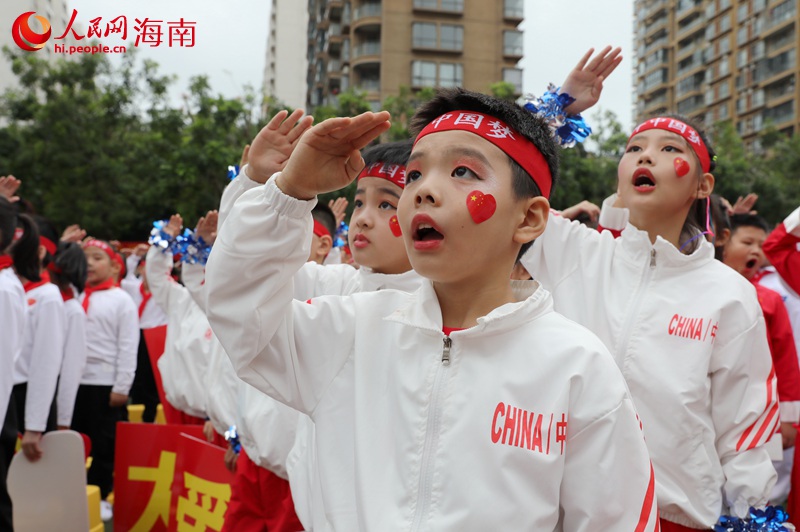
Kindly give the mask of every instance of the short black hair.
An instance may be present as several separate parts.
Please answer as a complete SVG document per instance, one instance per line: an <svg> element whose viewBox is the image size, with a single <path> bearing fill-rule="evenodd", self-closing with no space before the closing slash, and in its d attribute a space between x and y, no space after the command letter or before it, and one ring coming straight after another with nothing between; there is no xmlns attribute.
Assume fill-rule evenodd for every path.
<svg viewBox="0 0 800 532"><path fill-rule="evenodd" d="M0 195L0 253L8 252L13 259L15 272L29 281L40 282L40 264L38 255L39 243L39 233L35 223L28 215L19 213L15 205ZM14 240L15 234L18 227L23 231L18 240Z"/></svg>
<svg viewBox="0 0 800 532"><path fill-rule="evenodd" d="M316 206L313 209L311 214L314 220L322 224L329 232L332 239L334 239L336 234L336 219L334 213L327 205L318 202Z"/></svg>
<svg viewBox="0 0 800 532"><path fill-rule="evenodd" d="M363 151L362 155L366 166L379 162L393 164L402 165L406 164L411 153L413 142L411 139L406 141L392 142L384 143L368 147Z"/></svg>
<svg viewBox="0 0 800 532"><path fill-rule="evenodd" d="M60 236L54 224L48 219L43 216L35 214L32 217L38 228L40 236L49 240L55 245L57 246L60 240ZM45 267L52 262L53 256L48 250L42 262Z"/></svg>
<svg viewBox="0 0 800 532"><path fill-rule="evenodd" d="M448 112L460 110L478 112L495 117L502 121L532 143L545 159L552 179L551 188L551 196L559 177L559 149L546 122L540 117L511 102L461 88L446 88L438 90L435 96L420 107L411 119L409 130L415 138L425 126L438 117ZM543 195L541 191L531 175L509 156L508 159L511 167L513 193L517 199L524 199ZM529 242L522 245L518 258L522 256L534 242Z"/></svg>
<svg viewBox="0 0 800 532"><path fill-rule="evenodd" d="M62 291L67 289L70 284L75 286L79 293L84 291L87 275L87 262L85 254L82 248L79 244L72 242L62 242L58 243L58 249L53 261L53 267L50 268L51 277L54 283L57 284Z"/></svg>
<svg viewBox="0 0 800 532"><path fill-rule="evenodd" d="M733 214L730 218L731 229L732 233L736 232L739 227L754 227L762 230L766 233L770 232L769 226L765 219L760 216L753 214Z"/></svg>
<svg viewBox="0 0 800 532"><path fill-rule="evenodd" d="M410 124L410 131L415 137L429 123L445 113L458 110L475 111L498 118L531 142L543 156L548 166L552 178L551 193L558 179L559 171L559 150L552 136L551 130L542 118L511 102L461 88L447 88L438 90L435 96L420 107L412 118ZM515 161L509 157L512 173L514 194L519 199L541 196L541 192L531 176Z"/></svg>

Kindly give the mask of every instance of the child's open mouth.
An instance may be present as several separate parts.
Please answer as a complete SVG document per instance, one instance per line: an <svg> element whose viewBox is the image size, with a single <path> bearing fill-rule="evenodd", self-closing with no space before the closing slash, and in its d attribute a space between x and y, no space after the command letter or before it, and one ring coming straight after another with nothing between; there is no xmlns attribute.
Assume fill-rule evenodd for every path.
<svg viewBox="0 0 800 532"><path fill-rule="evenodd" d="M756 267L758 261L756 261L758 260L754 258L749 260L748 260L745 265L747 269L751 269L755 267Z"/></svg>
<svg viewBox="0 0 800 532"><path fill-rule="evenodd" d="M636 191L646 191L653 190L656 185L652 174L650 170L646 168L638 168L633 175L633 184Z"/></svg>
<svg viewBox="0 0 800 532"><path fill-rule="evenodd" d="M422 214L417 214L412 221L412 237L414 244L414 248L420 250L433 249L439 246L444 237L440 229L429 216Z"/></svg>

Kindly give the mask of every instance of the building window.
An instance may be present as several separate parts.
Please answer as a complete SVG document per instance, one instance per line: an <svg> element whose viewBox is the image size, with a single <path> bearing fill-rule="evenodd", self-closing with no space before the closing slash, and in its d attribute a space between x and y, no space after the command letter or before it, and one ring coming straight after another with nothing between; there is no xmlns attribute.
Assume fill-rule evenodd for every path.
<svg viewBox="0 0 800 532"><path fill-rule="evenodd" d="M763 89L760 89L755 91L752 98L753 104L754 107L763 105L765 100L765 93Z"/></svg>
<svg viewBox="0 0 800 532"><path fill-rule="evenodd" d="M436 24L432 23L412 23L412 38L414 47L423 48L437 48L437 31Z"/></svg>
<svg viewBox="0 0 800 532"><path fill-rule="evenodd" d="M414 61L412 64L412 86L419 87L431 87L436 86L436 63L425 61Z"/></svg>
<svg viewBox="0 0 800 532"><path fill-rule="evenodd" d="M516 31L503 31L504 45L504 54L514 56L523 56L523 36L522 32Z"/></svg>
<svg viewBox="0 0 800 532"><path fill-rule="evenodd" d="M504 0L504 16L511 18L523 18L524 15L523 0Z"/></svg>
<svg viewBox="0 0 800 532"><path fill-rule="evenodd" d="M742 3L744 4L740 4L737 10L737 19L740 23L746 19L748 14L748 7L747 3Z"/></svg>
<svg viewBox="0 0 800 532"><path fill-rule="evenodd" d="M730 14L726 14L721 18L720 23L720 33L727 31L731 29L731 19Z"/></svg>
<svg viewBox="0 0 800 532"><path fill-rule="evenodd" d="M737 54L737 66L738 68L742 68L747 62L748 58L748 50L746 49L741 49Z"/></svg>
<svg viewBox="0 0 800 532"><path fill-rule="evenodd" d="M457 63L441 63L439 66L439 86L444 87L459 87L463 85L463 68L461 64Z"/></svg>
<svg viewBox="0 0 800 532"><path fill-rule="evenodd" d="M719 48L720 54L725 54L729 52L730 50L730 40L728 36L725 36L720 42Z"/></svg>
<svg viewBox="0 0 800 532"><path fill-rule="evenodd" d="M463 0L414 0L413 4L414 8L446 11L451 12L463 12Z"/></svg>
<svg viewBox="0 0 800 532"><path fill-rule="evenodd" d="M437 9L438 5L438 0L414 0L414 4L413 4L415 8L430 9Z"/></svg>
<svg viewBox="0 0 800 532"><path fill-rule="evenodd" d="M503 81L510 83L515 86L515 93L522 93L522 70L515 68L503 68Z"/></svg>
<svg viewBox="0 0 800 532"><path fill-rule="evenodd" d="M719 87L718 92L719 98L727 98L730 94L730 89L729 84L727 81L722 83Z"/></svg>
<svg viewBox="0 0 800 532"><path fill-rule="evenodd" d="M741 45L747 40L748 36L748 28L745 26L741 27L740 27L737 33L737 45Z"/></svg>
<svg viewBox="0 0 800 532"><path fill-rule="evenodd" d="M441 9L445 11L458 12L463 12L463 0L441 0Z"/></svg>
<svg viewBox="0 0 800 532"><path fill-rule="evenodd" d="M447 50L454 50L459 51L463 49L463 26L455 25L442 24L440 27L440 49Z"/></svg>
<svg viewBox="0 0 800 532"><path fill-rule="evenodd" d="M729 61L728 57L723 57L721 61L720 60L719 71L719 75L722 76L727 75L729 72Z"/></svg>
<svg viewBox="0 0 800 532"><path fill-rule="evenodd" d="M729 104L725 103L718 108L718 118L719 120L723 120L727 119L729 115L728 110L728 105Z"/></svg>

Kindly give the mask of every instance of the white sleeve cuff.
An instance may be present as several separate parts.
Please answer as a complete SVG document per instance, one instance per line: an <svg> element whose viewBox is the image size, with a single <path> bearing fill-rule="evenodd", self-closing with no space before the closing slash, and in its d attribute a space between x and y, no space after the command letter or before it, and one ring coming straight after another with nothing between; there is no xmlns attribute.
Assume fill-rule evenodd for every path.
<svg viewBox="0 0 800 532"><path fill-rule="evenodd" d="M800 238L800 207L799 207L787 216L783 223L786 229L787 233L789 233L796 237Z"/></svg>
<svg viewBox="0 0 800 532"><path fill-rule="evenodd" d="M781 401L779 404L780 418L781 422L787 422L797 424L800 420L800 401Z"/></svg>
<svg viewBox="0 0 800 532"><path fill-rule="evenodd" d="M610 196L603 201L599 218L598 225L606 229L622 231L627 226L629 219L629 211L627 208L615 207L614 203L618 197L616 193Z"/></svg>

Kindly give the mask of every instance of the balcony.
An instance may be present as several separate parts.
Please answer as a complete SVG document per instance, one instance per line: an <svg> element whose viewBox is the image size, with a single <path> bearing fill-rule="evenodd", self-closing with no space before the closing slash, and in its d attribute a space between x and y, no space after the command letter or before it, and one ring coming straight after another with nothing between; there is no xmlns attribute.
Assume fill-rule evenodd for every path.
<svg viewBox="0 0 800 532"><path fill-rule="evenodd" d="M677 105L677 112L682 115L687 115L687 116L701 108L704 107L704 97L701 95L696 95L680 101Z"/></svg>
<svg viewBox="0 0 800 532"><path fill-rule="evenodd" d="M356 89L362 91L369 93L371 92L373 93L380 92L380 80L375 78L360 79L355 85Z"/></svg>
<svg viewBox="0 0 800 532"><path fill-rule="evenodd" d="M648 53L659 48L667 47L669 40L668 36L665 35L654 40L648 44L645 45L644 52Z"/></svg>
<svg viewBox="0 0 800 532"><path fill-rule="evenodd" d="M796 17L796 9L793 5L790 9L781 10L779 13L774 13L769 17L767 18L762 31L762 37L765 37L789 26L789 24L793 22Z"/></svg>
<svg viewBox="0 0 800 532"><path fill-rule="evenodd" d="M413 7L414 11L425 12L432 12L438 15L446 15L463 16L464 4L464 0L413 0ZM515 9L511 9L512 13Z"/></svg>
<svg viewBox="0 0 800 532"><path fill-rule="evenodd" d="M667 21L667 17L656 18L655 21L648 25L645 25L645 29L644 34L645 41L648 41L656 37L660 31L666 29Z"/></svg>
<svg viewBox="0 0 800 532"><path fill-rule="evenodd" d="M772 108L769 108L763 111L763 115L764 121L770 121L774 124L778 125L790 121L794 120L795 114L793 99Z"/></svg>
<svg viewBox="0 0 800 532"><path fill-rule="evenodd" d="M666 18L667 0L653 0L640 12L641 14L640 22L645 24L645 26L652 22L656 18Z"/></svg>
<svg viewBox="0 0 800 532"><path fill-rule="evenodd" d="M684 38L698 31L705 31L703 23L705 22L703 17L701 15L697 15L692 21L684 25L679 27L677 33L678 39Z"/></svg>
<svg viewBox="0 0 800 532"><path fill-rule="evenodd" d="M376 64L380 63L380 56L381 50L380 41L366 41L354 46L353 45L351 64L354 68L369 64Z"/></svg>
<svg viewBox="0 0 800 532"><path fill-rule="evenodd" d="M381 26L381 21L382 11L380 3L365 3L353 10L353 18L351 26L354 31L358 29L376 28Z"/></svg>
<svg viewBox="0 0 800 532"><path fill-rule="evenodd" d="M505 21L516 26L524 20L524 0L503 0L503 16Z"/></svg>
<svg viewBox="0 0 800 532"><path fill-rule="evenodd" d="M327 64L327 72L329 77L333 76L337 76L337 77L341 76L342 65L339 60L329 60Z"/></svg>
<svg viewBox="0 0 800 532"><path fill-rule="evenodd" d="M696 2L693 0L680 0L676 14L676 20L679 24L684 20L691 15L696 14L701 15L704 11L702 2Z"/></svg>

